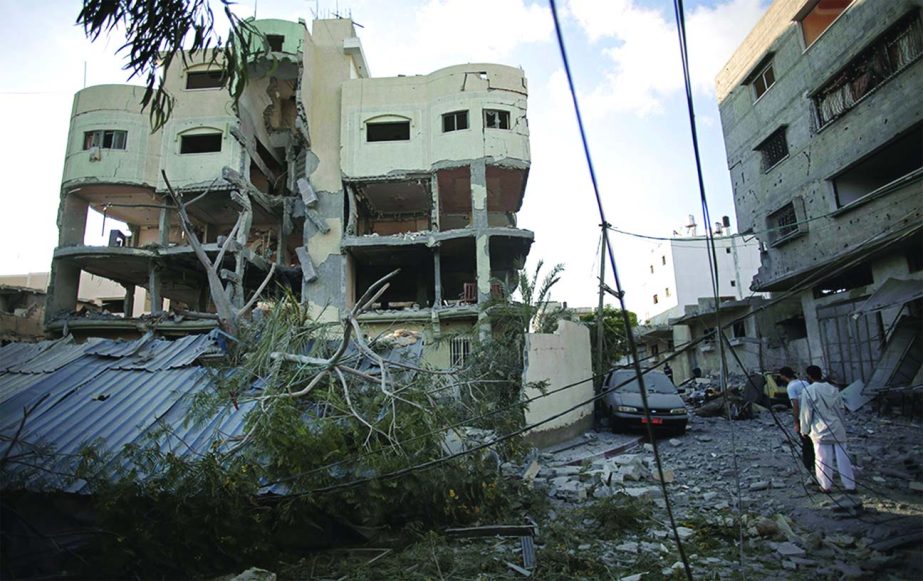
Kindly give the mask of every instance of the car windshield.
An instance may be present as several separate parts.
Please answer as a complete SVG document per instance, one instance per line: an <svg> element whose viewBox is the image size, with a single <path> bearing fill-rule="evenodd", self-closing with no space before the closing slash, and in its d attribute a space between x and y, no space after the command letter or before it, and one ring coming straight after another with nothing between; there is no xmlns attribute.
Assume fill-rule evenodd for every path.
<svg viewBox="0 0 923 581"><path fill-rule="evenodd" d="M672 394L676 394L677 390L668 377L660 371L651 371L644 375L645 385L649 393ZM640 388L634 372L628 371L616 371L610 378L608 383L609 387L615 387L624 383L623 387L618 387L618 391L640 393Z"/></svg>

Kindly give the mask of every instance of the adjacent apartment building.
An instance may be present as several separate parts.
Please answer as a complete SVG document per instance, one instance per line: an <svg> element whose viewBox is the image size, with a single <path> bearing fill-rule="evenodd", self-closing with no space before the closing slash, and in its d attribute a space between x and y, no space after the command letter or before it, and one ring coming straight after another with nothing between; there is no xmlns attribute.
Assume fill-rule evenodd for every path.
<svg viewBox="0 0 923 581"><path fill-rule="evenodd" d="M197 234L213 261L227 237L235 238L218 266L235 302L243 304L275 265L274 286L288 287L321 319L335 321L376 280L397 267L402 270L365 318L370 334L399 327L419 334L433 346L434 362L444 364L464 356L484 302L506 294L506 283L524 263L534 235L517 227L516 215L522 204L530 163L526 80L521 69L491 64L456 65L425 75L371 78L363 49L350 18L314 20L310 32L303 21L255 20L251 24L266 37L248 65L248 79L237 104L229 96L219 66L200 56L165 70L165 88L175 100L169 121L155 133L140 103L145 89L129 85L90 86L75 95L58 212L59 242L54 253L46 314L46 332L126 336L151 329L162 334L196 332L214 323L208 316L213 310L203 269L182 231L163 176L182 194ZM79 316L75 311L82 272L113 280L125 288L122 317ZM91 208L125 224L104 246L85 246L86 217ZM135 289L143 288L144 314L137 318ZM249 217L233 230L243 209Z"/></svg>
<svg viewBox="0 0 923 581"><path fill-rule="evenodd" d="M762 243L761 266L752 281L752 290L800 298L811 360L823 366L834 380L845 383L860 380L878 387L909 382L921 367L920 298L923 294L923 112L920 97L923 86L923 0L775 0L717 77L716 86L739 227L742 233L755 235Z"/></svg>

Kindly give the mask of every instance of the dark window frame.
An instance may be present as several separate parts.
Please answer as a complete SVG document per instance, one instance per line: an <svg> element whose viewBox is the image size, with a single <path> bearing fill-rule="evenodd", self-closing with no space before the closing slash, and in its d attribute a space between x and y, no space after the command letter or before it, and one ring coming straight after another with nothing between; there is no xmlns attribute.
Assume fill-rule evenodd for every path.
<svg viewBox="0 0 923 581"><path fill-rule="evenodd" d="M410 120L405 120L401 121L366 122L366 143L392 142L405 142L411 140L410 124Z"/></svg>
<svg viewBox="0 0 923 581"><path fill-rule="evenodd" d="M113 150L127 150L127 130L107 129L84 131L84 139L83 150L88 150L94 148Z"/></svg>
<svg viewBox="0 0 923 581"><path fill-rule="evenodd" d="M756 73L751 84L754 94L754 102L758 101L764 95L773 87L776 81L774 70L774 61L770 60L760 71Z"/></svg>
<svg viewBox="0 0 923 581"><path fill-rule="evenodd" d="M762 172L767 173L788 158L790 153L787 138L787 125L782 125L774 131L756 146L754 150L760 152Z"/></svg>
<svg viewBox="0 0 923 581"><path fill-rule="evenodd" d="M276 34L267 34L266 37L267 43L269 47L271 52L284 52L284 48L285 36Z"/></svg>
<svg viewBox="0 0 923 581"><path fill-rule="evenodd" d="M224 136L222 132L208 132L204 133L196 133L180 135L180 155L188 155L218 153L222 151L223 147ZM214 141L219 146L215 150L212 144L208 141Z"/></svg>
<svg viewBox="0 0 923 581"><path fill-rule="evenodd" d="M501 109L484 109L484 125L485 129L511 130L511 116L509 111Z"/></svg>
<svg viewBox="0 0 923 581"><path fill-rule="evenodd" d="M442 129L443 133L453 132L470 129L469 118L469 110L459 110L442 114Z"/></svg>
<svg viewBox="0 0 923 581"><path fill-rule="evenodd" d="M227 78L223 70L201 70L199 71L186 71L186 77L185 90L189 91L208 90L220 89L225 87Z"/></svg>

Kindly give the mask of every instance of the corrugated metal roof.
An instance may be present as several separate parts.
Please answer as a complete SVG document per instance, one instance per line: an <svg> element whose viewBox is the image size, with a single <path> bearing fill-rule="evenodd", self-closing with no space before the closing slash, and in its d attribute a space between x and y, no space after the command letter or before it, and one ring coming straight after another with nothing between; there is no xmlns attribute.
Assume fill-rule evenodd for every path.
<svg viewBox="0 0 923 581"><path fill-rule="evenodd" d="M12 446L11 457L31 452L27 459L37 470L18 462L9 462L4 470L24 479L27 487L86 492L86 483L66 476L73 473L85 448L91 445L104 456L112 458L106 468L112 474L126 465L125 446L157 443L162 450L185 456L205 454L218 442L224 448L230 445L225 441L244 434L246 417L256 404L253 400L236 407L229 403L216 414L197 423L188 421L195 395L210 388L207 369L193 364L200 355L216 349L215 337L210 334L185 337L175 341L145 338L134 341L107 341L78 345L68 342L27 345L7 352L8 366L30 371L0 373L0 457ZM418 361L422 349L422 341L417 345L392 349L386 358ZM357 361L362 369L373 370L376 366L373 361ZM285 493L287 487L267 487L267 492ZM40 361L32 358L47 351L50 356ZM22 429L15 443L10 441L21 425ZM26 422L22 422L25 408L31 410ZM253 390L262 389L255 380Z"/></svg>
<svg viewBox="0 0 923 581"><path fill-rule="evenodd" d="M87 343L77 344L69 337L56 341L53 345L20 364L9 367L7 371L11 373L24 373L29 374L53 372L82 356L85 352L99 342L99 339L90 339Z"/></svg>
<svg viewBox="0 0 923 581"><path fill-rule="evenodd" d="M128 370L144 370L153 372L168 369L183 367L192 364L196 359L204 354L217 351L216 342L211 334L204 335L190 335L173 341L157 339L148 342L130 356L117 363L113 368Z"/></svg>
<svg viewBox="0 0 923 581"><path fill-rule="evenodd" d="M10 343L4 346L0 347L0 372L4 372L14 366L23 364L36 356L56 343L58 341L41 341L36 343Z"/></svg>
<svg viewBox="0 0 923 581"><path fill-rule="evenodd" d="M112 339L100 341L86 352L89 354L105 357L111 357L118 358L131 356L148 342L154 339L152 333L148 333L139 339L135 340Z"/></svg>

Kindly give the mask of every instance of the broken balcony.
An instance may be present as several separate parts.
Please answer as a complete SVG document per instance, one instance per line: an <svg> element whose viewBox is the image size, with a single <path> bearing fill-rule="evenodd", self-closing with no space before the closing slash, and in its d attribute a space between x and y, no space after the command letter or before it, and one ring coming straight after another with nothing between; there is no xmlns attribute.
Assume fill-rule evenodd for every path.
<svg viewBox="0 0 923 581"><path fill-rule="evenodd" d="M387 236L432 230L432 197L430 189L430 179L421 179L412 180L362 183L350 185L354 193L355 213L353 217L355 233L360 236L376 235Z"/></svg>

